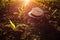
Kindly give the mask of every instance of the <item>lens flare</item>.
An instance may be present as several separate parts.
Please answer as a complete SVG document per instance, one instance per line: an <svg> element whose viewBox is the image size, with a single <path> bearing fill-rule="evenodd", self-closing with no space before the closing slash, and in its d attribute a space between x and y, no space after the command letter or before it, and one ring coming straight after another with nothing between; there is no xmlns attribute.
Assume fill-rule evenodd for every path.
<svg viewBox="0 0 60 40"><path fill-rule="evenodd" d="M25 0L26 4L27 3L31 0Z"/></svg>
<svg viewBox="0 0 60 40"><path fill-rule="evenodd" d="M29 4L30 0L24 0L25 7L27 4Z"/></svg>

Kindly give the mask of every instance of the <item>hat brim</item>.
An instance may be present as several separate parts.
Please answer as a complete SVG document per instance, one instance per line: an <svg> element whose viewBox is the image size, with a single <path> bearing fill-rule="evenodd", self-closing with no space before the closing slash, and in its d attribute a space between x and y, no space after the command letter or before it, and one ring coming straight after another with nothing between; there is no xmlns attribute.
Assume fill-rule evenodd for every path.
<svg viewBox="0 0 60 40"><path fill-rule="evenodd" d="M37 18L33 16L31 11L30 13L29 11L28 16L30 17L35 18Z"/></svg>

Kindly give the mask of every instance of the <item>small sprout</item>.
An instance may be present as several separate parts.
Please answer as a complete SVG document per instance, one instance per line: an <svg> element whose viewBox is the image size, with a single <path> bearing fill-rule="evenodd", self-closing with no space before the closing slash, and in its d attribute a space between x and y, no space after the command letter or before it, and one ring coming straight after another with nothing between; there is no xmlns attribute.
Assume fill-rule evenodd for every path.
<svg viewBox="0 0 60 40"><path fill-rule="evenodd" d="M57 11L57 9L55 9L52 14L53 16Z"/></svg>
<svg viewBox="0 0 60 40"><path fill-rule="evenodd" d="M16 30L16 27L14 23L10 20L9 20L11 27L13 30Z"/></svg>
<svg viewBox="0 0 60 40"><path fill-rule="evenodd" d="M51 10L51 7L49 7L49 10Z"/></svg>
<svg viewBox="0 0 60 40"><path fill-rule="evenodd" d="M53 17L56 18L56 16Z"/></svg>
<svg viewBox="0 0 60 40"><path fill-rule="evenodd" d="M2 31L1 27L0 30L1 31Z"/></svg>
<svg viewBox="0 0 60 40"><path fill-rule="evenodd" d="M4 32L3 35L7 34L7 32Z"/></svg>

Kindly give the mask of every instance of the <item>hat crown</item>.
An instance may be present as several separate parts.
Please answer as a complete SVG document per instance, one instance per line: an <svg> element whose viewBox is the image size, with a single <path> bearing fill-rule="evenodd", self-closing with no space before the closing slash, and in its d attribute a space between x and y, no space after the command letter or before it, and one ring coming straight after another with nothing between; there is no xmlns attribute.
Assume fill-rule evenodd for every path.
<svg viewBox="0 0 60 40"><path fill-rule="evenodd" d="M36 16L40 16L43 15L43 10L41 8L35 7L37 8L33 8L31 11L32 14Z"/></svg>
<svg viewBox="0 0 60 40"><path fill-rule="evenodd" d="M34 16L37 16L37 17L43 15L43 10L40 8L39 7L32 8L32 10L28 13L30 17L31 16L32 17L34 15ZM31 14L33 14L31 15Z"/></svg>

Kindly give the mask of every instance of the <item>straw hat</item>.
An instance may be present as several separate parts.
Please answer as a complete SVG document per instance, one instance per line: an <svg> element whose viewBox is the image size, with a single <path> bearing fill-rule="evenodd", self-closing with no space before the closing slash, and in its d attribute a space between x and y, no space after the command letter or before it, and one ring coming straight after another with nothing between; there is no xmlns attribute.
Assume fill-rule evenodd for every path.
<svg viewBox="0 0 60 40"><path fill-rule="evenodd" d="M38 7L34 7L36 8L32 8L32 10L28 13L28 17L29 16L33 18L39 17L44 15L44 11L40 8Z"/></svg>

